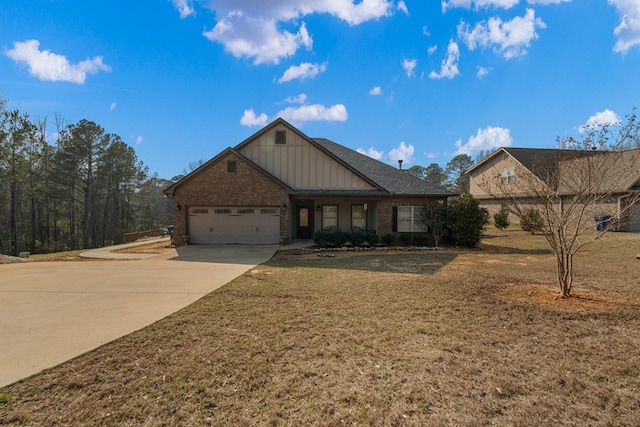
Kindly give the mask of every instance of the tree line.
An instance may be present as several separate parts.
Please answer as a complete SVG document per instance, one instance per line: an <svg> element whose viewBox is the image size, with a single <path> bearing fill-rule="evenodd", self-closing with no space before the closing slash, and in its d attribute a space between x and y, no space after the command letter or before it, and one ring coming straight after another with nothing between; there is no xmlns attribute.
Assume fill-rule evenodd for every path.
<svg viewBox="0 0 640 427"><path fill-rule="evenodd" d="M8 109L6 100L0 99L0 253L17 256L21 252L41 253L98 247L120 243L124 232L147 230L166 226L171 220L171 205L161 191L172 183L155 175L149 176L148 168L137 157L135 151L116 134L107 133L99 124L83 119L76 123L66 124L61 115L55 115L55 141L50 143L47 133L47 119L31 119L27 113Z"/></svg>
<svg viewBox="0 0 640 427"><path fill-rule="evenodd" d="M413 166L408 169L409 173L437 187L449 190L461 194L469 191L469 178L466 173L474 164L473 158L466 154L461 154L456 156L448 162L444 168L437 163L433 163L425 167L418 165Z"/></svg>

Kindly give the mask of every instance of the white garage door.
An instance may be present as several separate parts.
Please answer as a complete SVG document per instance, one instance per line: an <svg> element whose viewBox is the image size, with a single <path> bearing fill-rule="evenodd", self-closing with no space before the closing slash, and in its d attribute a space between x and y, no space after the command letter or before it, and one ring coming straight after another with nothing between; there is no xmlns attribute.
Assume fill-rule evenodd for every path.
<svg viewBox="0 0 640 427"><path fill-rule="evenodd" d="M190 243L195 244L278 244L280 237L280 210L276 207L222 207L202 206L189 208L189 227Z"/></svg>

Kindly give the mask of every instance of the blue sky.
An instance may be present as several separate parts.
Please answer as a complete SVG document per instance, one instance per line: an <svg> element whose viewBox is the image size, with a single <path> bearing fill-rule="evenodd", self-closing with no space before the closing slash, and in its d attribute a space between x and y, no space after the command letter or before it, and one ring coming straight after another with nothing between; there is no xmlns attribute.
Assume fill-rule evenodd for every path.
<svg viewBox="0 0 640 427"><path fill-rule="evenodd" d="M158 0L154 1L4 0L0 6L0 95L9 101L9 106L48 121L49 138L55 140L54 116L59 115L71 124L83 119L93 120L131 145L151 172L167 179L181 173L192 162L213 157L228 146L234 146L280 115L311 137L325 137L394 165L402 157L405 167L438 163L443 166L456 154L465 153L474 157L481 151L501 146L554 147L558 136L580 136L583 126L618 121L640 104L640 0L268 0Z"/></svg>

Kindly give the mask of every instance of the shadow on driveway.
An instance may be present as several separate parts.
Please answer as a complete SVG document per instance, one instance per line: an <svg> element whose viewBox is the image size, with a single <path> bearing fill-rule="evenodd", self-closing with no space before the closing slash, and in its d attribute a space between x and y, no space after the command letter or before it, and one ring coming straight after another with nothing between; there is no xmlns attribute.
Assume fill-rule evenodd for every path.
<svg viewBox="0 0 640 427"><path fill-rule="evenodd" d="M225 264L234 264L255 265L260 264L271 258L278 249L278 245L189 245L175 248L177 255L168 258L168 260L173 261Z"/></svg>

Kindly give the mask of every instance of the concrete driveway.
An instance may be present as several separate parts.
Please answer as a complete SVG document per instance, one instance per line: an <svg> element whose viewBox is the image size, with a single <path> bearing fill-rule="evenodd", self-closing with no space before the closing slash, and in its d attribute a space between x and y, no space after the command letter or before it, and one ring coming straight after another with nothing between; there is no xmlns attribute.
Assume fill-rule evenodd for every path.
<svg viewBox="0 0 640 427"><path fill-rule="evenodd" d="M141 260L116 261L52 262L29 262L0 265L0 387L4 386L58 364L146 326L190 304L268 259L276 252L277 246L190 246L174 249L169 253Z"/></svg>

